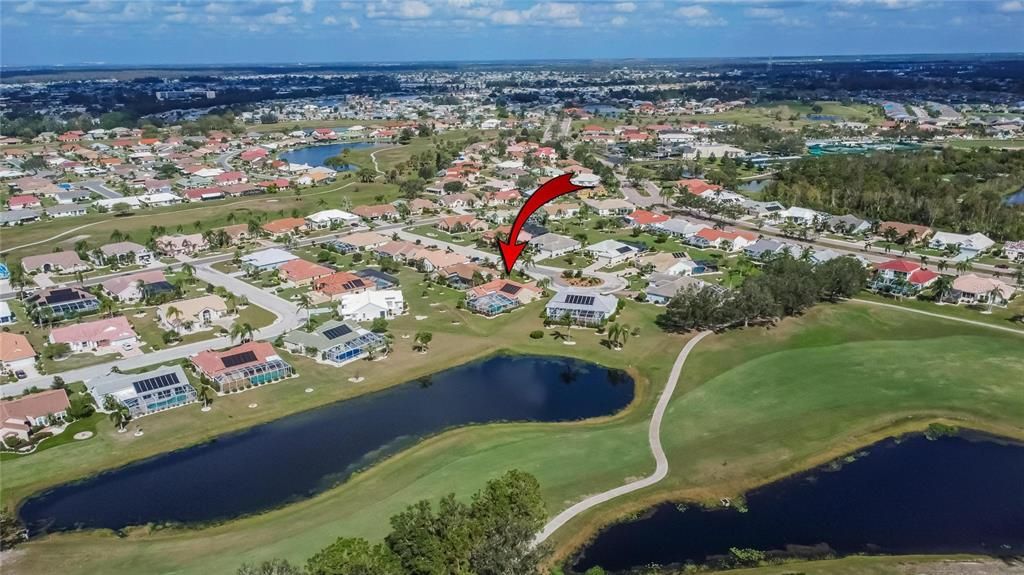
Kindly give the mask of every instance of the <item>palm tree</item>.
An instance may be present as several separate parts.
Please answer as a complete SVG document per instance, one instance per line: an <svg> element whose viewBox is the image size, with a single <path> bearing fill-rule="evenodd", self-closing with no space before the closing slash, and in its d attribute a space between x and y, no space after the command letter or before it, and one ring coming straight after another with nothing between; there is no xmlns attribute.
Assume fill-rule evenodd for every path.
<svg viewBox="0 0 1024 575"><path fill-rule="evenodd" d="M174 306L168 306L164 312L165 320L176 328L183 314L179 309Z"/></svg>
<svg viewBox="0 0 1024 575"><path fill-rule="evenodd" d="M941 275L935 280L933 288L936 296L936 301L940 303L944 300L945 297L952 287L952 278L946 275Z"/></svg>
<svg viewBox="0 0 1024 575"><path fill-rule="evenodd" d="M608 326L607 334L607 338L612 347L616 346L622 330L621 326L617 323L613 323Z"/></svg>
<svg viewBox="0 0 1024 575"><path fill-rule="evenodd" d="M572 341L571 332L571 327L573 322L571 314L566 310L560 318L560 323L566 327L566 338L568 341Z"/></svg>
<svg viewBox="0 0 1024 575"><path fill-rule="evenodd" d="M119 431L124 431L126 426L131 420L131 414L127 407L121 404L117 404L117 406L110 412L108 417Z"/></svg>
<svg viewBox="0 0 1024 575"><path fill-rule="evenodd" d="M920 260L922 268L923 268L927 269L927 265L929 261L929 257L926 255L920 255Z"/></svg>
<svg viewBox="0 0 1024 575"><path fill-rule="evenodd" d="M418 351L425 352L429 349L429 345L432 340L432 332L417 332L414 338L415 346Z"/></svg>
<svg viewBox="0 0 1024 575"><path fill-rule="evenodd" d="M623 348L626 342L631 336L636 335L637 330L632 328L626 324L621 324L619 332L619 338L618 345L619 349Z"/></svg>
<svg viewBox="0 0 1024 575"><path fill-rule="evenodd" d="M196 387L197 400L203 403L203 408L208 408L213 402L216 392L214 388L204 380L198 383Z"/></svg>
<svg viewBox="0 0 1024 575"><path fill-rule="evenodd" d="M1002 292L997 285L991 289L987 294L988 306L987 313L990 315L995 304L996 298L1002 299Z"/></svg>
<svg viewBox="0 0 1024 575"><path fill-rule="evenodd" d="M112 317L117 310L117 304L113 300L108 298L105 298L100 301L99 308L102 315L106 315L108 317Z"/></svg>
<svg viewBox="0 0 1024 575"><path fill-rule="evenodd" d="M191 284L195 282L194 281L195 267L188 263L183 263L180 269L181 273L185 276L187 283Z"/></svg>
<svg viewBox="0 0 1024 575"><path fill-rule="evenodd" d="M306 324L306 330L309 330L310 319L312 303L308 295L306 294L301 294L298 301L298 306L300 310L305 310L307 315Z"/></svg>
<svg viewBox="0 0 1024 575"><path fill-rule="evenodd" d="M237 323L232 326L230 334L230 340L233 342L236 338L243 342L250 341L253 339L255 331L251 325L247 323L243 323L239 324Z"/></svg>
<svg viewBox="0 0 1024 575"><path fill-rule="evenodd" d="M956 271L960 274L964 273L971 269L971 264L966 260L962 260L957 263L955 267Z"/></svg>

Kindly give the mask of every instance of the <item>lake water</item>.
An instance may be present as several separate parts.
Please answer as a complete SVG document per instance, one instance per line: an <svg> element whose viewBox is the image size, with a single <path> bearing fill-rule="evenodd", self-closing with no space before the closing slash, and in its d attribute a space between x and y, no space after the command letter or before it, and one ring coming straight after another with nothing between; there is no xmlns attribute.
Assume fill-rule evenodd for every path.
<svg viewBox="0 0 1024 575"><path fill-rule="evenodd" d="M340 155L344 149L351 149L356 150L374 147L376 144L365 142L348 142L344 143L317 145L298 148L280 154L278 159L297 164L305 164L315 167L323 167L328 158ZM331 168L340 171L349 171L358 169L358 166L349 164L344 166L338 166Z"/></svg>
<svg viewBox="0 0 1024 575"><path fill-rule="evenodd" d="M573 570L581 572L597 564L612 572L653 564L715 563L733 547L763 550L784 550L789 546L818 546L816 550L789 547L790 554L812 555L827 550L839 555L859 553L909 554L974 553L1020 556L1024 551L1024 446L964 437L947 437L932 441L918 435L901 441L889 440L867 449L867 454L835 471L816 470L756 490L747 495L748 512L721 509L709 511L693 506L682 511L673 504L662 504L645 518L612 526L600 533L575 562Z"/></svg>
<svg viewBox="0 0 1024 575"><path fill-rule="evenodd" d="M1024 205L1024 188L1020 188L1022 189L1008 196L1005 200L1005 204L1013 206Z"/></svg>
<svg viewBox="0 0 1024 575"><path fill-rule="evenodd" d="M612 414L627 406L633 398L634 383L626 373L571 359L538 357L498 356L452 368L414 382L287 417L201 445L165 454L75 483L62 486L26 501L19 513L33 533L77 528L118 528L149 523L215 521L257 512L315 495L342 482L353 473L444 429L475 423L502 421L568 421ZM363 373L373 377L373 363L367 363ZM301 380L294 384L284 382L277 385L306 386ZM319 385L346 385L340 380ZM219 417L216 406L207 417Z"/></svg>

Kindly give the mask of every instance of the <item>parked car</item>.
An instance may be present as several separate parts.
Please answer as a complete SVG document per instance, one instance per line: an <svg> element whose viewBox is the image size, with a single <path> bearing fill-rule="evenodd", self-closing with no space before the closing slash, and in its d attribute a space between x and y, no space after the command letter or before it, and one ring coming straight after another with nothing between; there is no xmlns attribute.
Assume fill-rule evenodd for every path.
<svg viewBox="0 0 1024 575"><path fill-rule="evenodd" d="M17 379L22 380L27 378L27 373L23 370L18 370L14 372Z"/></svg>

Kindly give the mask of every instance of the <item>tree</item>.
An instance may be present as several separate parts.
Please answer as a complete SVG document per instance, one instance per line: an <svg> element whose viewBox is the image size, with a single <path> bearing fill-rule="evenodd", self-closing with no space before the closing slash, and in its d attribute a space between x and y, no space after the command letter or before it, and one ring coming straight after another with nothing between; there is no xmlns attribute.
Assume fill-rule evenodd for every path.
<svg viewBox="0 0 1024 575"><path fill-rule="evenodd" d="M841 298L850 298L862 290L867 282L867 272L858 260L851 257L838 257L827 261L815 267L814 274L817 278L823 292L828 299L835 301Z"/></svg>
<svg viewBox="0 0 1024 575"><path fill-rule="evenodd" d="M208 407L212 404L217 392L207 381L200 381L196 386L197 400L201 402L204 407Z"/></svg>
<svg viewBox="0 0 1024 575"><path fill-rule="evenodd" d="M383 544L372 545L363 538L346 538L342 537L318 552L306 561L306 571L308 575L401 575L403 571L399 557Z"/></svg>
<svg viewBox="0 0 1024 575"><path fill-rule="evenodd" d="M125 405L119 404L110 412L108 416L111 421L119 431L123 431L132 418L129 410Z"/></svg>
<svg viewBox="0 0 1024 575"><path fill-rule="evenodd" d="M16 514L12 513L6 506L0 510L0 551L6 551L11 549L21 542L27 540L27 531L18 519Z"/></svg>
<svg viewBox="0 0 1024 575"><path fill-rule="evenodd" d="M177 307L173 306L168 306L165 310L164 314L165 318L168 322L177 329L178 325L183 314Z"/></svg>
<svg viewBox="0 0 1024 575"><path fill-rule="evenodd" d="M433 336L431 332L422 331L416 333L414 337L414 347L419 351L425 352L429 349L429 345L432 340Z"/></svg>
<svg viewBox="0 0 1024 575"><path fill-rule="evenodd" d="M246 563L241 565L235 575L304 575L302 569L293 565L286 560L278 559L273 559L257 564L252 564Z"/></svg>
<svg viewBox="0 0 1024 575"><path fill-rule="evenodd" d="M932 286L935 296L935 300L941 302L952 288L953 279L948 276L941 273L935 280Z"/></svg>
<svg viewBox="0 0 1024 575"><path fill-rule="evenodd" d="M251 341L253 339L255 332L254 328L248 323L235 323L232 327L230 334L230 338L232 342L237 338L241 342Z"/></svg>
<svg viewBox="0 0 1024 575"><path fill-rule="evenodd" d="M470 521L469 507L455 499L454 494L450 494L441 499L436 515L429 500L422 500L391 518L391 533L385 537L385 543L398 559L405 573L425 575L455 573L470 573L470 557L473 547L473 527Z"/></svg>
<svg viewBox="0 0 1024 575"><path fill-rule="evenodd" d="M307 294L301 294L298 301L298 306L300 310L304 310L306 313L306 330L309 331L310 320L311 314L312 302L310 298Z"/></svg>
<svg viewBox="0 0 1024 575"><path fill-rule="evenodd" d="M531 575L537 573L543 549L532 546L533 538L542 528L546 519L546 513L539 483L533 475L517 470L511 470L501 477L488 482L482 491L474 495L470 508L470 518L475 527L476 534L470 563L472 572L481 575Z"/></svg>
<svg viewBox="0 0 1024 575"><path fill-rule="evenodd" d="M194 283L195 267L188 263L183 263L180 268L181 273L185 276L186 282L190 284Z"/></svg>

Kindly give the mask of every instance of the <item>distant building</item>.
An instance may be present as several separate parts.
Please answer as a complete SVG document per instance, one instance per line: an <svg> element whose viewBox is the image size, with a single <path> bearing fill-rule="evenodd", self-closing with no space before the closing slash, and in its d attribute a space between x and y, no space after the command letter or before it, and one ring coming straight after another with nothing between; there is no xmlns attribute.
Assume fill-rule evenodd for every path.
<svg viewBox="0 0 1024 575"><path fill-rule="evenodd" d="M110 375L93 379L88 384L88 391L95 398L97 405L103 405L105 396L110 395L127 408L134 418L184 405L196 401L196 390L191 384L180 366L176 365L168 367L161 367L154 370L138 374Z"/></svg>

